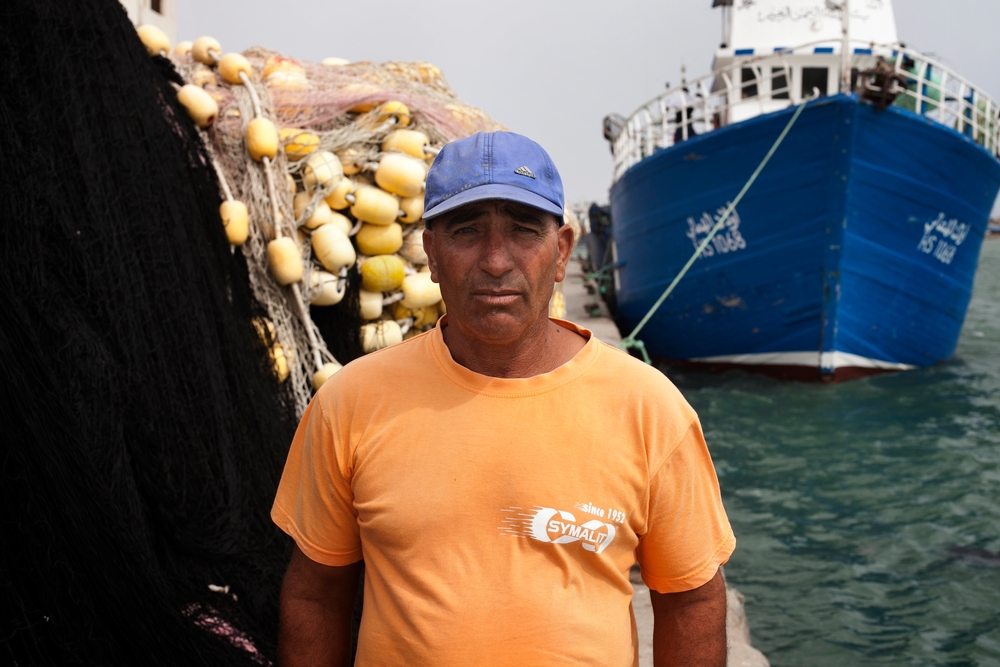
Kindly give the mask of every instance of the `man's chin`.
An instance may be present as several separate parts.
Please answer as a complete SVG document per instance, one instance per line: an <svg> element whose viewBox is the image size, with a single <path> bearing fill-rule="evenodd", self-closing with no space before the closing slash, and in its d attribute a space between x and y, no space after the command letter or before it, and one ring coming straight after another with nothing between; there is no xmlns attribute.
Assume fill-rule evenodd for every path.
<svg viewBox="0 0 1000 667"><path fill-rule="evenodd" d="M485 312L471 313L466 317L458 317L468 335L484 341L495 343L503 343L516 341L523 338L535 323L538 317L522 312L513 312L509 309L491 309ZM455 321L450 316L449 321Z"/></svg>

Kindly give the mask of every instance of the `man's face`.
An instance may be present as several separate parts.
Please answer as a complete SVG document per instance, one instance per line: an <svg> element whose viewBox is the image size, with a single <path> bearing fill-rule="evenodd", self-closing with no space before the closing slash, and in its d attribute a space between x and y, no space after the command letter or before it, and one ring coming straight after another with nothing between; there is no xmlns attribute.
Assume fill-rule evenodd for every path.
<svg viewBox="0 0 1000 667"><path fill-rule="evenodd" d="M525 205L499 200L489 200L463 206L434 220L432 230L424 231L424 245L428 256L432 279L440 284L443 298L447 305L449 324L457 326L468 339L494 344L515 342L528 334L531 328L547 317L548 304L555 283L563 280L573 240L572 229L558 226L555 216Z"/></svg>

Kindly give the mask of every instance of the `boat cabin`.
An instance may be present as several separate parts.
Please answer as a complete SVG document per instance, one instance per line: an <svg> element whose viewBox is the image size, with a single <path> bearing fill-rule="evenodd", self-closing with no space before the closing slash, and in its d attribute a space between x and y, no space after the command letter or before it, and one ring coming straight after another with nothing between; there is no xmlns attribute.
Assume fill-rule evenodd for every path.
<svg viewBox="0 0 1000 667"><path fill-rule="evenodd" d="M722 16L722 42L716 52L712 69L721 73L712 84L712 93L728 87L734 88L738 94L728 119L732 123L797 104L808 97L835 94L841 90L844 38L840 6L823 0L714 0L713 6L720 8ZM876 45L895 44L898 40L891 0L855 0L849 7L850 44L851 56L875 56ZM880 55L891 55L891 50L882 49Z"/></svg>

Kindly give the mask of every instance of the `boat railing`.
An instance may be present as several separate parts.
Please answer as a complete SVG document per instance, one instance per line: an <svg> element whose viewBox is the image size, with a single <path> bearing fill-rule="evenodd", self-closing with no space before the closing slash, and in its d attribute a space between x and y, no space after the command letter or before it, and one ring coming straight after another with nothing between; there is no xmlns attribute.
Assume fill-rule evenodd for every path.
<svg viewBox="0 0 1000 667"><path fill-rule="evenodd" d="M802 59L793 57L813 53L813 43L769 54L741 57L711 73L677 86L644 104L627 119L605 125L606 136L612 141L615 181L632 166L657 151L751 117L784 109L802 102L801 90L793 86L792 68L802 65ZM852 90L867 99L880 100L911 111L966 135L1000 158L1000 107L993 99L948 67L930 57L898 44L879 45L865 43L860 47L855 46L852 58ZM753 76L743 76L748 70Z"/></svg>

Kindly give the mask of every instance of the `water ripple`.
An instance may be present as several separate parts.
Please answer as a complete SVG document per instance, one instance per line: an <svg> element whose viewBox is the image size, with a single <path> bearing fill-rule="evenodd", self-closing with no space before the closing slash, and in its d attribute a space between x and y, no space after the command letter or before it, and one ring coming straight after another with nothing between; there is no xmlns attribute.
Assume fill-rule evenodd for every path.
<svg viewBox="0 0 1000 667"><path fill-rule="evenodd" d="M754 641L776 667L809 666L959 665L1000 666L1000 565L953 547L1000 552L1000 240L985 242L975 292L955 361L935 368L829 386L785 383L736 372L721 376L668 371L700 415L717 467L725 501L740 544L726 573L745 596Z"/></svg>

